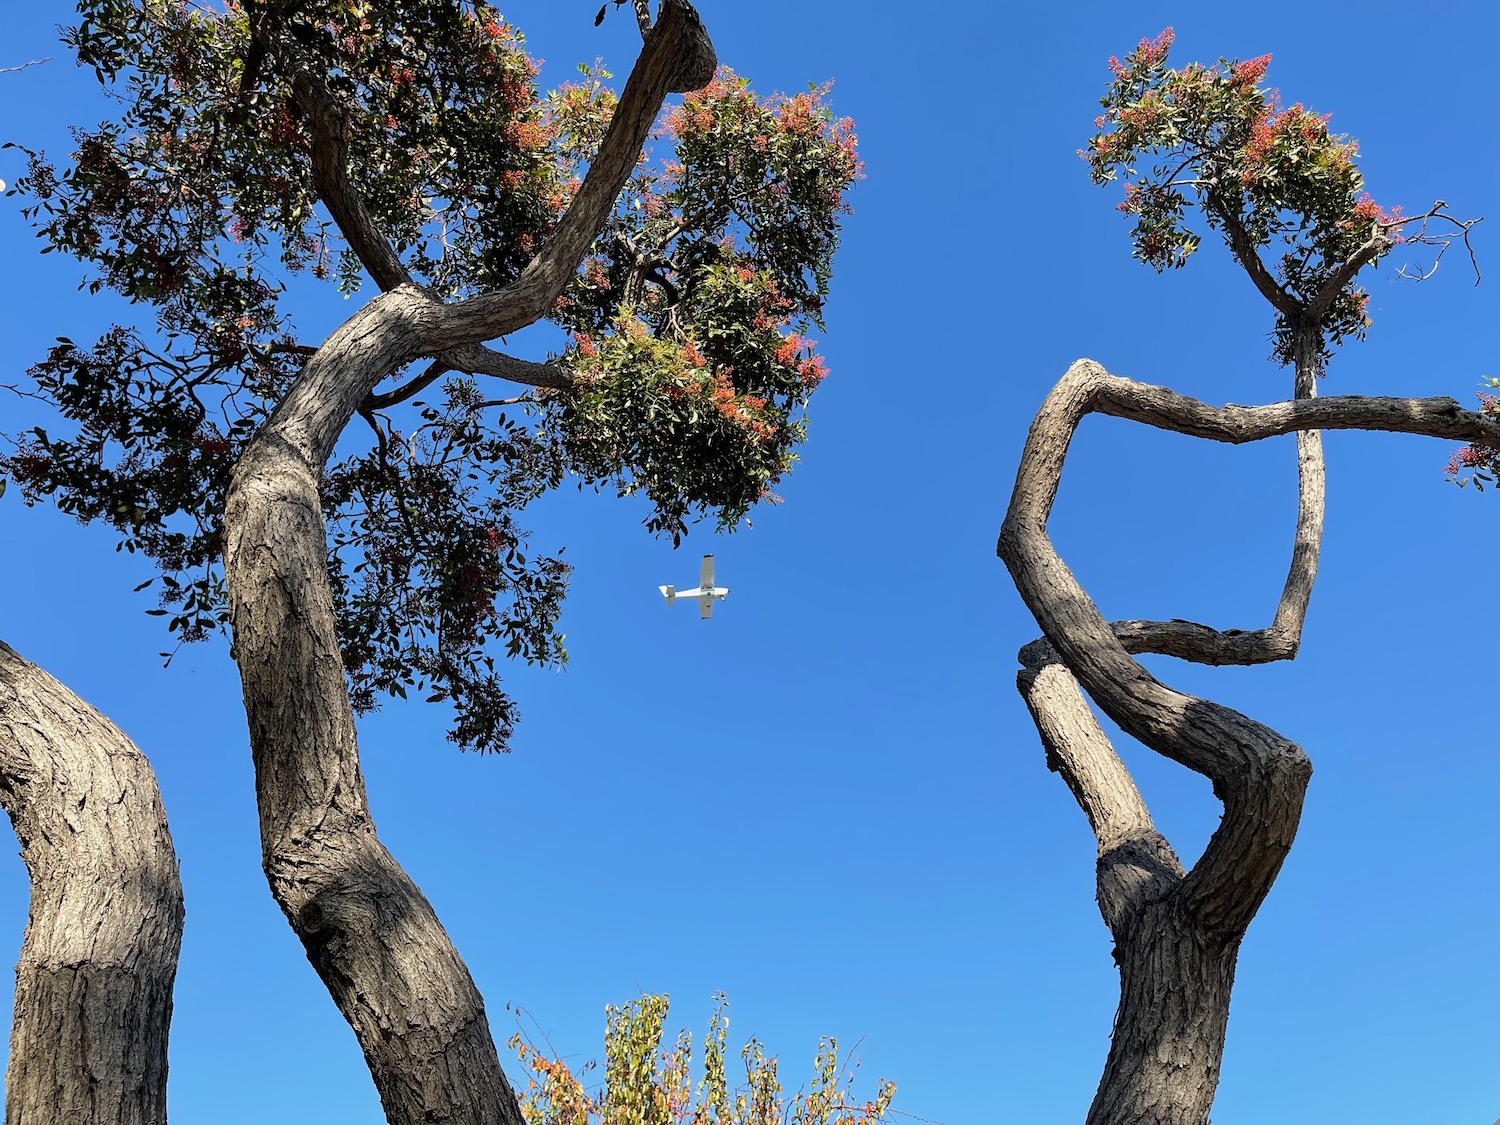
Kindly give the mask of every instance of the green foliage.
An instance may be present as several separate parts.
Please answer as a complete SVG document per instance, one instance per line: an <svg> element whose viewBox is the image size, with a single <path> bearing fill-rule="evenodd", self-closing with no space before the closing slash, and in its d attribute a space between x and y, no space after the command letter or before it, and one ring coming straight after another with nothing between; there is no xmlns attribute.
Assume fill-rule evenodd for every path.
<svg viewBox="0 0 1500 1125"><path fill-rule="evenodd" d="M1275 92L1259 87L1271 56L1172 70L1165 63L1173 37L1169 28L1154 40L1144 40L1122 61L1110 59L1113 81L1101 103L1105 112L1094 121L1098 132L1082 152L1096 184L1123 178L1126 196L1118 209L1134 218L1134 256L1158 270L1181 267L1200 245L1187 220L1194 203L1210 229L1219 231L1246 269L1267 271L1292 306L1306 311L1332 282L1339 286L1316 322L1325 360L1332 346L1347 337L1364 336L1368 296L1340 271L1378 261L1399 241L1400 211L1384 212L1363 191L1363 179L1355 164L1356 143L1328 132L1328 117L1308 112L1300 103L1282 110ZM1275 351L1282 361L1291 363L1296 316L1279 307ZM1264 266L1258 256L1267 251L1276 258Z"/></svg>
<svg viewBox="0 0 1500 1125"><path fill-rule="evenodd" d="M577 376L577 394L556 400L555 416L580 473L626 492L642 491L655 505L647 527L679 539L690 516L716 510L720 527L731 528L771 490L796 459L793 450L806 434L801 413L826 371L803 332L820 321L845 190L861 175L851 121L835 120L823 100L826 89L763 101L750 92L747 81L722 68L713 82L666 115L657 137L675 142L676 158L651 162L633 178L609 226L553 314L576 335L566 360ZM567 88L551 102L555 126L571 147L592 137L607 114L596 72L585 68L587 83Z"/></svg>
<svg viewBox="0 0 1500 1125"><path fill-rule="evenodd" d="M492 419L472 378L451 378L444 383L441 407L415 402L419 421L409 434L376 427L377 448L365 456L349 458L327 474L322 494L329 517L329 570L353 706L358 713L375 709L379 693L401 696L434 687L426 702L451 701L458 717L449 738L464 747L505 747L516 720L514 703L499 688L490 643L533 664L562 663L566 658L556 626L569 568L560 556L526 556L526 534L515 518L528 503L561 481L563 450L502 413Z"/></svg>
<svg viewBox="0 0 1500 1125"><path fill-rule="evenodd" d="M591 1093L580 1078L596 1065L590 1062L576 1075L559 1059L550 1058L518 1032L509 1043L530 1073L521 1103L529 1125L868 1125L889 1120L895 1083L880 1080L875 1098L855 1101L851 1089L857 1061L839 1058L836 1039L824 1038L818 1048L811 1085L804 1091L785 1098L776 1057L767 1057L761 1044L752 1037L740 1053L745 1073L743 1083L731 1087L726 1068L727 1020L724 997L720 996L703 1041L704 1064L701 1079L692 1081L692 1034L684 1029L670 1048L662 1048L669 998L659 994L607 1010L603 1085Z"/></svg>
<svg viewBox="0 0 1500 1125"><path fill-rule="evenodd" d="M511 282L542 245L572 198L618 103L599 64L544 97L521 36L486 0L312 0L205 7L180 0L83 0L67 40L120 105L117 118L75 133L73 159L59 166L35 151L17 188L45 246L86 263L90 293L108 289L154 313L155 327L115 328L90 347L64 340L30 370L30 393L60 410L69 433L13 432L0 464L28 504L48 500L84 520L103 520L160 568L161 611L179 640L199 640L224 622L219 528L230 470L312 354L285 299L288 276L305 272L352 295L364 283L361 261L333 219L328 169L337 169L414 280L452 298ZM565 658L557 625L568 567L560 559L526 551L521 509L568 475L650 500L649 529L679 539L694 518L735 527L791 465L805 432L801 413L825 370L802 332L819 321L846 190L860 174L851 123L833 119L820 91L761 99L727 71L664 115L656 134L664 152L646 156L551 318L575 339L559 361L577 388L517 398L481 394L472 378L448 379L425 404L412 398L444 373L435 366L367 408L368 443L346 434L322 484L331 576L352 697L361 710L416 689L456 706L455 739L481 749L503 749L515 719L490 650L546 664Z"/></svg>

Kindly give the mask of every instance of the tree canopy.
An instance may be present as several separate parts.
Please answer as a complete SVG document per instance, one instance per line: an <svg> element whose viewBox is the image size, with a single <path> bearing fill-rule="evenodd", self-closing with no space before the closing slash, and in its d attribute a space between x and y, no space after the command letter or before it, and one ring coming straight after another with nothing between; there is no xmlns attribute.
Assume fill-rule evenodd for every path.
<svg viewBox="0 0 1500 1125"><path fill-rule="evenodd" d="M36 393L59 406L73 431L16 433L0 464L30 503L46 498L82 520L103 520L159 567L160 614L178 641L200 640L226 623L220 523L230 467L321 342L300 337L287 276L304 272L347 293L408 280L445 299L490 293L516 282L574 198L619 104L603 68L583 65L579 79L543 93L520 32L487 3L315 2L204 7L174 0L89 0L66 40L122 103L117 118L75 133L76 152L65 165L32 151L18 187L47 247L85 262L90 292L108 288L152 311L154 326L119 325L89 346L63 339L29 371ZM361 406L367 440L345 439L321 486L343 656L358 710L412 690L455 706L454 741L483 750L505 749L517 713L496 672L496 652L547 665L567 658L557 624L568 568L561 556L527 552L524 507L566 478L648 498L648 529L678 540L698 518L735 528L790 469L805 433L804 408L826 372L814 342L848 189L861 174L852 122L833 116L823 87L763 98L727 69L664 113L578 272L547 315L568 336L548 363L508 359L483 375L459 356L427 360ZM489 373L535 388L510 398L483 389Z"/></svg>

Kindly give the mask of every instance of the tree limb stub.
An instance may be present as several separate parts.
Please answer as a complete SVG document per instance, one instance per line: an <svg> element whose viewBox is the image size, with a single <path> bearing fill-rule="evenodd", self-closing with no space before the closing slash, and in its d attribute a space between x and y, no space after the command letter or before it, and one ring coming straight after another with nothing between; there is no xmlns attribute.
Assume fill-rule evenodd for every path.
<svg viewBox="0 0 1500 1125"><path fill-rule="evenodd" d="M161 1125L166 1119L167 1052L174 980L182 931L183 905L177 863L153 771L144 756L115 726L50 676L0 642L0 800L15 827L31 882L30 916L16 974L15 1012L6 1082L6 1121L12 1125Z"/></svg>

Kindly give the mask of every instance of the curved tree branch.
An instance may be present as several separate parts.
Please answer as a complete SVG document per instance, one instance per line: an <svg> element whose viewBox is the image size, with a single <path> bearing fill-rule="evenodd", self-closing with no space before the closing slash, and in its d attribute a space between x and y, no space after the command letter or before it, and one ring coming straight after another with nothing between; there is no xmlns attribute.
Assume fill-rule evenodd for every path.
<svg viewBox="0 0 1500 1125"><path fill-rule="evenodd" d="M540 363L511 356L483 345L477 344L445 351L440 357L451 369L473 374L489 375L527 386L561 390L570 388L573 384L572 376L562 367L553 363Z"/></svg>
<svg viewBox="0 0 1500 1125"><path fill-rule="evenodd" d="M1033 422L998 548L1046 638L1023 648L1018 683L1054 768L1062 773L1099 841L1099 906L1116 940L1123 987L1109 1059L1088 1120L1091 1125L1126 1125L1146 1118L1172 1125L1202 1125L1217 1081L1238 944L1280 869L1295 834L1311 766L1299 746L1229 708L1173 691L1152 677L1129 653L1155 650L1207 663L1253 663L1293 655L1317 553L1299 563L1303 531L1317 535L1305 514L1312 495L1321 521L1321 455L1315 491L1304 472L1298 549L1275 622L1268 631L1222 633L1191 622L1106 622L1053 549L1045 530L1069 443L1081 418L1094 411L1181 433L1234 444L1316 429L1367 429L1414 433L1488 445L1500 442L1500 423L1449 400L1311 396L1312 365L1299 363L1298 399L1259 407L1213 407L1167 390L1117 378L1083 359L1061 379ZM1224 818L1198 862L1186 874L1154 827L1137 791L1077 689L1074 677L1127 734L1209 778L1224 806ZM1313 356L1310 338L1298 358Z"/></svg>
<svg viewBox="0 0 1500 1125"><path fill-rule="evenodd" d="M348 122L336 98L328 88L323 76L310 69L293 46L277 45L293 77L293 95L302 109L312 137L312 166L315 188L335 223L369 275L384 292L412 280L397 253L375 223L348 176Z"/></svg>
<svg viewBox="0 0 1500 1125"><path fill-rule="evenodd" d="M1033 423L998 546L1023 598L1064 663L1099 705L1122 729L1150 747L1209 778L1226 805L1224 821L1178 891L1214 929L1234 930L1248 924L1269 886L1291 841L1310 769L1303 751L1276 733L1230 709L1176 692L1157 681L1125 651L1110 627L1054 551L1045 530L1071 436L1081 418L1094 411L1126 417L1148 416L1164 428L1182 430L1182 418L1142 408L1164 406L1163 397L1193 403L1162 388L1147 388L1110 376L1090 361L1078 361L1049 396ZM1277 405L1295 408L1315 406L1316 401ZM1201 413L1214 410L1195 402Z"/></svg>
<svg viewBox="0 0 1500 1125"><path fill-rule="evenodd" d="M432 348L435 353L504 336L544 316L575 272L602 227L631 173L667 94L700 88L712 80L716 64L715 52L698 15L686 0L662 0L660 14L628 79L606 133L578 191L546 243L516 281L502 289L447 306Z"/></svg>
<svg viewBox="0 0 1500 1125"><path fill-rule="evenodd" d="M183 923L183 903L176 859L153 772L145 758L115 726L51 677L0 642L0 802L11 817L31 881L30 916L16 974L15 1013L7 1074L5 1120L18 1125L160 1125L166 1121L167 1050L173 987Z"/></svg>
<svg viewBox="0 0 1500 1125"><path fill-rule="evenodd" d="M1276 282L1260 257L1234 206L1223 201L1216 192L1210 191L1207 197L1210 211L1225 226L1231 250L1258 290L1277 311L1295 321L1302 311L1296 299Z"/></svg>

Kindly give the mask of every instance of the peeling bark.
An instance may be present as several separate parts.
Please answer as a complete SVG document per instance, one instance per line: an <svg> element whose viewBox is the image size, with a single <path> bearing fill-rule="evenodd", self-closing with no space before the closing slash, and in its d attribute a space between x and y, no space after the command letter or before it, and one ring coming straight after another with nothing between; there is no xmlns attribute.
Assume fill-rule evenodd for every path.
<svg viewBox="0 0 1500 1125"><path fill-rule="evenodd" d="M1114 938L1121 975L1121 997L1104 1074L1087 1119L1088 1125L1205 1125L1218 1080L1238 948L1293 842L1312 765L1298 745L1230 708L1178 692L1156 680L1130 654L1154 651L1208 664L1252 664L1294 657L1317 568L1323 509L1323 463L1317 429L1366 429L1414 433L1488 445L1500 444L1500 424L1449 399L1314 398L1316 338L1298 341L1296 399L1259 407L1213 407L1167 390L1114 377L1087 359L1075 363L1047 398L1032 425L997 549L1045 636L1021 649L1018 687L1036 723L1051 768L1060 773L1089 821L1098 845L1097 884L1100 911ZM1299 517L1288 578L1271 627L1257 631L1220 630L1194 622L1106 621L1057 554L1045 531L1069 445L1081 418L1095 411L1187 435L1238 444L1290 432L1299 433ZM1223 819L1196 865L1187 871L1154 825L1138 790L1080 692L1080 686L1119 727L1144 745L1209 778L1224 807Z"/></svg>
<svg viewBox="0 0 1500 1125"><path fill-rule="evenodd" d="M339 203L331 212L385 291L343 324L309 360L287 395L246 448L232 474L224 520L226 584L254 760L265 872L273 894L361 1045L390 1123L397 1125L440 1122L521 1125L520 1109L499 1062L480 994L428 901L378 839L367 802L326 567L325 531L317 484L338 437L378 384L412 360L428 356L456 366L490 367L544 386L553 376L537 364L523 367L483 346L485 341L532 323L550 310L609 214L668 92L702 86L714 75L714 53L695 11L683 0L665 0L584 181L550 239L512 286L450 305L405 280L405 272L369 223L337 151L319 162L319 192Z"/></svg>
<svg viewBox="0 0 1500 1125"><path fill-rule="evenodd" d="M0 642L0 799L17 833L31 883L30 916L16 974L15 1012L6 1082L6 1125L165 1125L167 1050L175 972L184 922L177 864L153 772L145 758L115 726L51 677Z"/></svg>

